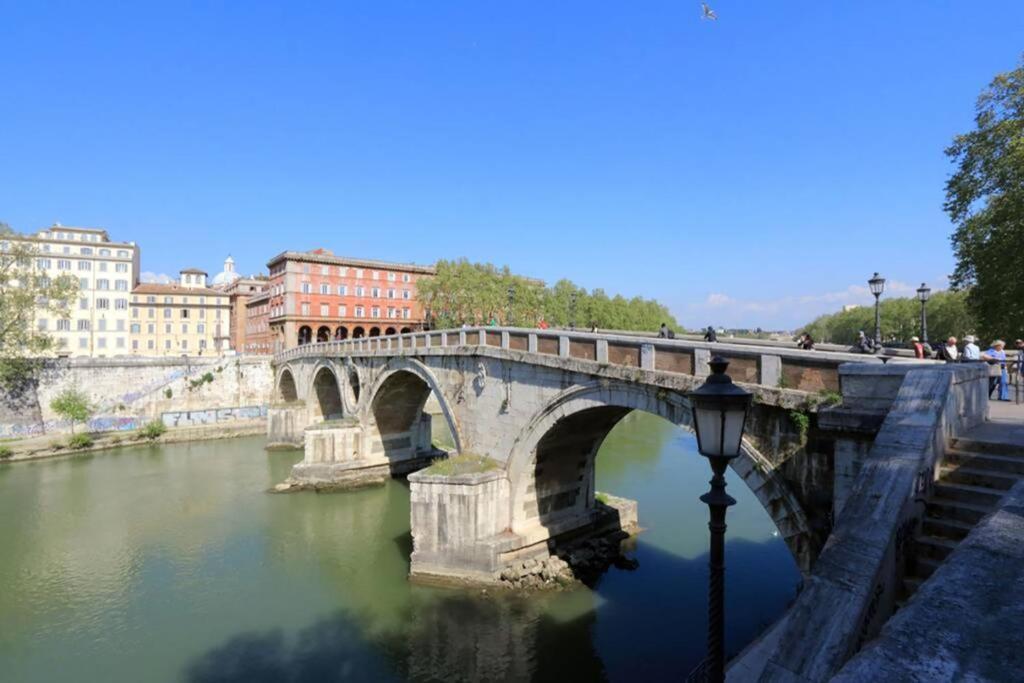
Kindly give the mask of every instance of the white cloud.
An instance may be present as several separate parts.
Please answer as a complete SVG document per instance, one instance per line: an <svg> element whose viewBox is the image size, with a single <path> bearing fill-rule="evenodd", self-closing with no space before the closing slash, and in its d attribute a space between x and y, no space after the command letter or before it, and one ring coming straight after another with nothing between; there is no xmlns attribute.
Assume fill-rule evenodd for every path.
<svg viewBox="0 0 1024 683"><path fill-rule="evenodd" d="M177 280L166 274L150 272L149 270L144 272L140 273L140 282L145 283L168 284L174 283Z"/></svg>
<svg viewBox="0 0 1024 683"><path fill-rule="evenodd" d="M767 329L792 329L826 313L834 312L846 305L872 305L874 300L867 285L855 284L841 290L814 294L791 295L773 299L739 299L722 292L709 293L703 301L686 304L681 320L689 327L702 327L708 324L729 327L761 327ZM917 286L896 280L889 280L886 284L884 297L903 297L914 296ZM938 291L947 287L944 280L943 285L934 289Z"/></svg>

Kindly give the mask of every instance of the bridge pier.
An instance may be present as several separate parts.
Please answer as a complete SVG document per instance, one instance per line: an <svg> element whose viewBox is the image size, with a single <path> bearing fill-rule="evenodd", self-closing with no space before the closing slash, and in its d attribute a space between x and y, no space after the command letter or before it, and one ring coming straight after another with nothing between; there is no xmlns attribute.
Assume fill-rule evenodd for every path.
<svg viewBox="0 0 1024 683"><path fill-rule="evenodd" d="M300 401L274 405L268 407L267 430L267 448L299 448L303 446L304 440L304 430L308 422L308 410L306 404Z"/></svg>
<svg viewBox="0 0 1024 683"><path fill-rule="evenodd" d="M351 417L324 421L304 428L304 459L294 466L288 479L274 489L279 492L308 489L321 490L341 490L382 484L389 478L405 475L428 466L435 458L445 456L445 452L433 448L431 441L431 415L424 413L409 432L382 436L375 426Z"/></svg>

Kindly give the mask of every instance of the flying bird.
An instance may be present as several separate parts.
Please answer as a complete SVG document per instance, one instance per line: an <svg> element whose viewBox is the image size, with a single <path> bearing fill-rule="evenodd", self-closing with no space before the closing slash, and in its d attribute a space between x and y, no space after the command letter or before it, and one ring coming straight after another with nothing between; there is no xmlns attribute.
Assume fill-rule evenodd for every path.
<svg viewBox="0 0 1024 683"><path fill-rule="evenodd" d="M701 3L702 11L702 19L717 20L717 15L713 9L711 9L707 3Z"/></svg>

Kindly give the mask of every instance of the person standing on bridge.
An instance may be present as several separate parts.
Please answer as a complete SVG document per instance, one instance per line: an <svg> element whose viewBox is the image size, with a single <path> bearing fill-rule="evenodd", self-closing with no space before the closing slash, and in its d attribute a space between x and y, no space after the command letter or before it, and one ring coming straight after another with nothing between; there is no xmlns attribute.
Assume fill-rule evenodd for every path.
<svg viewBox="0 0 1024 683"><path fill-rule="evenodd" d="M965 346L963 350L962 358L963 362L980 362L982 359L980 349L976 343L976 338L972 335L968 335L964 337L965 341Z"/></svg>
<svg viewBox="0 0 1024 683"><path fill-rule="evenodd" d="M708 326L705 332L704 337L704 341L708 342L713 343L717 342L717 334L713 326Z"/></svg>
<svg viewBox="0 0 1024 683"><path fill-rule="evenodd" d="M915 358L918 359L925 359L926 357L924 345L922 344L920 340L917 336L913 336L910 341L913 349Z"/></svg>
<svg viewBox="0 0 1024 683"><path fill-rule="evenodd" d="M952 336L947 339L946 343L939 348L936 355L937 359L950 363L958 362L960 354L957 345L957 338Z"/></svg>
<svg viewBox="0 0 1024 683"><path fill-rule="evenodd" d="M660 327L658 334L658 338L668 338L668 329L667 324L663 322Z"/></svg>
<svg viewBox="0 0 1024 683"><path fill-rule="evenodd" d="M998 401L1009 401L1009 379L1006 364L1005 342L1001 340L995 340L992 345L981 357L990 364L990 399L993 392L998 389Z"/></svg>
<svg viewBox="0 0 1024 683"><path fill-rule="evenodd" d="M855 347L858 352L866 354L875 354L876 348L872 340L867 338L863 330L858 332L858 336Z"/></svg>

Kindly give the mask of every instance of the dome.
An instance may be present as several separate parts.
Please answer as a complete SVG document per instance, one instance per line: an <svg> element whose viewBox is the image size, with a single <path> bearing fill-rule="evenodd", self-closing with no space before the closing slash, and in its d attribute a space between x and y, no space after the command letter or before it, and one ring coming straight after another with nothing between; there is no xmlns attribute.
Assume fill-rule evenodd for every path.
<svg viewBox="0 0 1024 683"><path fill-rule="evenodd" d="M219 285L223 286L231 283L240 278L240 275L235 271L233 258L229 255L224 262L224 270L217 274L212 280L212 285L215 286Z"/></svg>

